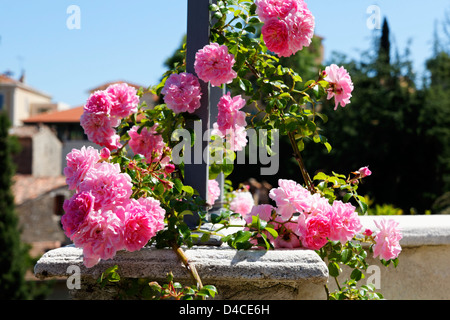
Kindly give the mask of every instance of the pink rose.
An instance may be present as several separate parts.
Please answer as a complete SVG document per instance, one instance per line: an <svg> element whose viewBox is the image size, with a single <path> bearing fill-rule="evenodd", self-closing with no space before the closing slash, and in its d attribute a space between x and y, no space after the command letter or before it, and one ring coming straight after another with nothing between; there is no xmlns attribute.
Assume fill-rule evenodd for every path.
<svg viewBox="0 0 450 320"><path fill-rule="evenodd" d="M95 210L99 210L101 209L106 210L110 209L112 210L116 207L121 205L128 200L132 193L132 185L130 176L128 174L120 172L120 166L117 164L113 164L105 162L101 162L96 168L90 170L86 175L84 180L80 183L79 188L80 192L90 192L95 198Z"/></svg>
<svg viewBox="0 0 450 320"><path fill-rule="evenodd" d="M243 216L244 219L247 225L251 224L253 220L253 217L259 217L259 219L267 222L270 223L272 219L272 214L275 209L274 207L268 204L262 204L258 205L253 205L249 213ZM266 235L266 236L268 240L272 243L274 242L274 238L273 237L269 232L265 231L262 232ZM253 245L257 245L258 241L257 239L252 239L251 242ZM249 228L245 226L244 230L249 230Z"/></svg>
<svg viewBox="0 0 450 320"><path fill-rule="evenodd" d="M298 10L307 8L306 3L302 0L254 0L257 7L256 12L260 19L264 22L271 18L278 18L282 19L286 17L290 12L295 12Z"/></svg>
<svg viewBox="0 0 450 320"><path fill-rule="evenodd" d="M161 135L156 132L157 125L154 125L152 128L144 127L139 134L139 126L133 126L128 132L130 138L129 145L132 150L135 154L139 154L143 155L146 159L147 163L157 162L157 161L161 160L162 155L164 150L165 144Z"/></svg>
<svg viewBox="0 0 450 320"><path fill-rule="evenodd" d="M104 91L97 91L92 94L91 94L86 103L84 107L84 111L90 113L102 114L106 115L110 115L111 110L113 105L112 102L110 95Z"/></svg>
<svg viewBox="0 0 450 320"><path fill-rule="evenodd" d="M101 259L105 260L113 258L118 250L122 250L124 248L123 241L123 225L121 220L111 211L101 211L93 211L88 215L79 229L74 235L72 239L76 247L82 248L84 264L87 268L90 268L97 264Z"/></svg>
<svg viewBox="0 0 450 320"><path fill-rule="evenodd" d="M289 32L289 48L290 54L294 54L298 51L303 49L303 47L309 47L310 44L314 35L315 23L315 19L309 10L301 10L297 12L291 13L287 16L285 20L288 26Z"/></svg>
<svg viewBox="0 0 450 320"><path fill-rule="evenodd" d="M328 241L327 237L329 237L330 233L330 222L328 216L322 215L309 215L301 214L298 219L298 225L297 234L303 246L309 249L318 250L324 246Z"/></svg>
<svg viewBox="0 0 450 320"><path fill-rule="evenodd" d="M121 147L120 141L120 137L116 133L114 127L118 126L120 122L118 119L101 113L96 113L84 112L80 119L80 123L83 128L85 133L89 140L101 146L106 147L111 150L117 149Z"/></svg>
<svg viewBox="0 0 450 320"><path fill-rule="evenodd" d="M350 99L352 96L351 92L352 92L354 88L350 75L344 67L339 67L333 64L325 68L325 76L324 80L328 82L330 86L327 90L328 90L328 94L327 99L330 100L333 96L335 99L335 111L340 103L341 107L345 107L345 105L350 103Z"/></svg>
<svg viewBox="0 0 450 320"><path fill-rule="evenodd" d="M228 129L234 128L235 124L244 128L247 124L245 120L246 116L245 112L239 110L246 106L246 101L239 95L232 98L230 92L229 92L220 98L218 105L218 116L217 120L218 128L223 132Z"/></svg>
<svg viewBox="0 0 450 320"><path fill-rule="evenodd" d="M97 150L90 146L87 147L83 146L80 150L74 149L66 156L67 165L64 169L64 173L69 189L77 189L78 184L82 182L87 172L97 164L100 159L99 154Z"/></svg>
<svg viewBox="0 0 450 320"><path fill-rule="evenodd" d="M140 101L135 88L130 86L125 83L118 83L109 86L106 90L105 93L109 95L111 102L111 115L116 116L120 118L125 118L136 112Z"/></svg>
<svg viewBox="0 0 450 320"><path fill-rule="evenodd" d="M282 57L287 57L291 55L291 51L289 47L289 27L286 21L275 18L270 18L263 25L261 30L263 37L264 42L269 50Z"/></svg>
<svg viewBox="0 0 450 320"><path fill-rule="evenodd" d="M402 250L399 242L402 238L402 234L398 226L399 223L391 219L389 220L383 219L380 221L374 221L376 226L379 230L374 239L376 243L373 248L374 250L374 258L379 257L384 260L388 261L388 260L397 258L401 251Z"/></svg>
<svg viewBox="0 0 450 320"><path fill-rule="evenodd" d="M356 211L354 206L349 203L344 203L338 200L333 202L330 218L330 234L329 239L333 241L339 241L344 244L349 241L361 230L362 226L358 215Z"/></svg>
<svg viewBox="0 0 450 320"><path fill-rule="evenodd" d="M251 212L251 210L255 204L254 201L253 197L251 193L247 191L233 191L234 197L230 203L230 208L233 212L241 214L244 217Z"/></svg>
<svg viewBox="0 0 450 320"><path fill-rule="evenodd" d="M73 195L69 200L65 200L63 206L65 213L61 218L61 221L64 232L68 238L72 239L73 235L77 232L87 216L94 210L94 205L95 199L90 192L81 192Z"/></svg>
<svg viewBox="0 0 450 320"><path fill-rule="evenodd" d="M176 113L187 112L192 113L201 106L200 100L202 95L199 81L195 76L189 73L182 73L178 74L171 74L165 83L165 85L161 92L164 96L164 100L168 108L172 110Z"/></svg>
<svg viewBox="0 0 450 320"><path fill-rule="evenodd" d="M283 248L292 249L301 247L301 242L299 238L296 234L298 225L297 222L291 221L286 223L272 223L275 225L275 229L278 233L278 237L274 241L274 248Z"/></svg>
<svg viewBox="0 0 450 320"><path fill-rule="evenodd" d="M250 212L246 215L245 215L244 219L247 224L251 224L252 222L252 217L255 216L259 216L260 219L265 221L268 222L272 219L272 214L275 209L272 205L266 204L259 204L261 205L256 205L251 208Z"/></svg>
<svg viewBox="0 0 450 320"><path fill-rule="evenodd" d="M369 169L368 167L363 167L359 169L358 172L360 174L360 178L363 178L371 175L372 173Z"/></svg>
<svg viewBox="0 0 450 320"><path fill-rule="evenodd" d="M139 250L145 246L156 234L160 230L163 228L163 223L164 215L160 216L159 212L155 214L155 208L152 207L153 210L148 210L148 206L146 206L144 201L140 201L132 199L123 207L118 207L117 215L122 218L123 224L123 241L125 249L131 252ZM161 207L159 210L163 210ZM158 202L157 206L159 206Z"/></svg>
<svg viewBox="0 0 450 320"><path fill-rule="evenodd" d="M263 36L263 39L268 49L280 56L287 57L294 54L303 48L309 46L314 35L315 23L315 18L302 0L259 0L255 2L257 6L256 12L264 23L261 31Z"/></svg>
<svg viewBox="0 0 450 320"><path fill-rule="evenodd" d="M289 220L295 212L302 212L306 209L310 207L309 201L311 196L308 190L307 190L293 180L280 179L278 180L279 188L273 188L269 193L269 197L276 202L277 207L277 211L281 218L285 221Z"/></svg>
<svg viewBox="0 0 450 320"><path fill-rule="evenodd" d="M145 207L146 211L150 213L153 220L152 221L154 231L155 235L156 233L164 228L164 221L166 212L161 206L161 205L160 201L155 199L151 197L148 197L144 198L140 198L137 200L139 204Z"/></svg>
<svg viewBox="0 0 450 320"><path fill-rule="evenodd" d="M107 148L102 148L100 152L100 157L105 160L109 159L109 158L111 154L110 150Z"/></svg>
<svg viewBox="0 0 450 320"><path fill-rule="evenodd" d="M304 212L310 215L329 215L332 209L331 205L330 205L328 200L317 193L314 193L316 194L311 195L307 198L307 202L304 204L304 208L303 211Z"/></svg>
<svg viewBox="0 0 450 320"><path fill-rule="evenodd" d="M210 179L208 182L208 199L207 203L211 206L213 206L215 202L219 197L221 192L218 181L214 180L215 179Z"/></svg>
<svg viewBox="0 0 450 320"><path fill-rule="evenodd" d="M199 50L196 54L194 65L195 73L196 71L198 77L205 82L210 82L212 86L220 86L223 84L231 83L233 79L237 77L237 73L232 69L235 63L234 55L229 53L228 52L228 47L224 45L220 45L216 43L212 43Z"/></svg>

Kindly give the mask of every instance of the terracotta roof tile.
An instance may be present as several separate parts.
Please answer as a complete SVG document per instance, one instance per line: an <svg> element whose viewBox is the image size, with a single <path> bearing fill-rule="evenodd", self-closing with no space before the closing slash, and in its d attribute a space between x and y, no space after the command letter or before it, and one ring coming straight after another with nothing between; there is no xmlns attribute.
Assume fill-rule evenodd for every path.
<svg viewBox="0 0 450 320"><path fill-rule="evenodd" d="M13 178L13 182L12 191L14 195L15 199L15 204L19 205L25 202L36 198L55 189L66 186L67 184L64 176L50 177L35 177L31 175L15 175Z"/></svg>
<svg viewBox="0 0 450 320"><path fill-rule="evenodd" d="M40 114L39 114L22 121L27 124L38 123L80 123L80 118L83 113L83 106L80 106L66 110Z"/></svg>

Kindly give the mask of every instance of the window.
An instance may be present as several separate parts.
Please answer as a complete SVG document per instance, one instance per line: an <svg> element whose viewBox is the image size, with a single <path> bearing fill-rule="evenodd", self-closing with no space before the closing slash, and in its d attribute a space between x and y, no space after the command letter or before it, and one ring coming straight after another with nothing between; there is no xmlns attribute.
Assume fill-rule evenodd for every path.
<svg viewBox="0 0 450 320"><path fill-rule="evenodd" d="M54 214L58 216L62 216L64 213L63 205L65 200L65 196L60 194L54 197Z"/></svg>
<svg viewBox="0 0 450 320"><path fill-rule="evenodd" d="M3 94L0 94L0 111L4 110L4 98Z"/></svg>

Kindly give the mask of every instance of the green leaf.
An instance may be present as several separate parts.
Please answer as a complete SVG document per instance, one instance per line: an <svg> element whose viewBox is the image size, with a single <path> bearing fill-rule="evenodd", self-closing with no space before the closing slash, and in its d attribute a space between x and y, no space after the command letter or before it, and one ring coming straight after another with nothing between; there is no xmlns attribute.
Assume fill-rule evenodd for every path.
<svg viewBox="0 0 450 320"><path fill-rule="evenodd" d="M335 262L333 261L329 263L328 266L330 276L334 277L338 277L340 272L340 270L339 265Z"/></svg>
<svg viewBox="0 0 450 320"><path fill-rule="evenodd" d="M358 281L362 278L363 274L362 273L359 269L354 269L351 274L350 276L352 280Z"/></svg>
<svg viewBox="0 0 450 320"><path fill-rule="evenodd" d="M348 193L344 195L343 200L344 203L347 203L353 195L352 193Z"/></svg>
<svg viewBox="0 0 450 320"><path fill-rule="evenodd" d="M181 188L183 189L181 190L185 192L187 197L191 197L194 193L194 189L191 186L185 185Z"/></svg>
<svg viewBox="0 0 450 320"><path fill-rule="evenodd" d="M344 264L348 262L351 259L352 255L352 250L348 249L344 249L341 254L341 259Z"/></svg>
<svg viewBox="0 0 450 320"><path fill-rule="evenodd" d="M326 180L330 177L329 176L322 172L320 172L314 176L313 180Z"/></svg>

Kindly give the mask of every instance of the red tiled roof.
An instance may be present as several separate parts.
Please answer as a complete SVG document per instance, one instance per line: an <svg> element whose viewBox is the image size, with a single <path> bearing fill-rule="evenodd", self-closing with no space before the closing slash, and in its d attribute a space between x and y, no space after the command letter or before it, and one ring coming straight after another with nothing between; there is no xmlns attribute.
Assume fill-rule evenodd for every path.
<svg viewBox="0 0 450 320"><path fill-rule="evenodd" d="M19 82L19 81L13 79L4 74L0 74L0 83L10 83L15 84Z"/></svg>
<svg viewBox="0 0 450 320"><path fill-rule="evenodd" d="M13 182L12 191L14 195L15 199L15 204L19 205L25 202L36 198L46 193L58 188L63 187L67 185L66 181L65 176L49 177L35 177L31 175L15 175L13 178Z"/></svg>
<svg viewBox="0 0 450 320"><path fill-rule="evenodd" d="M22 121L27 124L42 123L80 123L80 118L83 113L83 106L80 106L66 110L39 114Z"/></svg>

